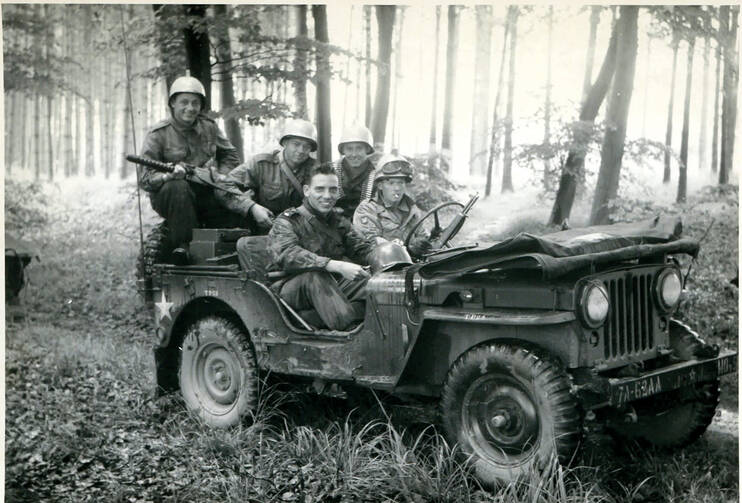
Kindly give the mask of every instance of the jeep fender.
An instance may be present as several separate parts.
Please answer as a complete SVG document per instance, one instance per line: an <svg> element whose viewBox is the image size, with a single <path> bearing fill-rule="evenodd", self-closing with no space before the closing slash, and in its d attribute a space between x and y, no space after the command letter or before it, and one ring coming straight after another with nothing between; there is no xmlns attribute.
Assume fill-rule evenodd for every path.
<svg viewBox="0 0 742 503"><path fill-rule="evenodd" d="M502 320L498 323L477 323L463 316L457 319L452 316L441 317L434 315L430 317L425 316L422 328L413 348L397 387L399 391L438 395L450 367L464 352L484 342L496 340L510 340L514 342L524 342L541 348L558 358L566 368L578 367L580 342L583 332L570 311L563 316L554 316L554 313L546 313L540 318L536 316L531 318L531 323L515 323L517 320Z"/></svg>

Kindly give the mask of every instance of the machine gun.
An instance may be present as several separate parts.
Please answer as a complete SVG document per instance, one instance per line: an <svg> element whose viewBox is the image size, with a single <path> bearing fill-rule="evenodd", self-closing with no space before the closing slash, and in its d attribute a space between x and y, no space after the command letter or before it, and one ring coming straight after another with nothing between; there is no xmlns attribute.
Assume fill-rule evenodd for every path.
<svg viewBox="0 0 742 503"><path fill-rule="evenodd" d="M234 195L240 196L244 194L238 190L226 187L213 178L212 172L209 168L180 163L186 169L186 179L192 182L210 186L216 189L221 190ZM172 173L174 170L174 163L167 163L141 156L128 154L125 158L130 162L149 167L163 173Z"/></svg>

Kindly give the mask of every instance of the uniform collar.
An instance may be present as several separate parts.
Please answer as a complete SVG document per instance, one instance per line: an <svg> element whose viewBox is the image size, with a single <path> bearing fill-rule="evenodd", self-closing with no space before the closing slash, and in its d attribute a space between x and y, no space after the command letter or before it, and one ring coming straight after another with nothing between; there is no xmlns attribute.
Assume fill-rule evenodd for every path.
<svg viewBox="0 0 742 503"><path fill-rule="evenodd" d="M333 222L335 213L334 208L326 215L324 215L317 211L308 201L306 197L303 200L302 205L313 217L323 222L328 224Z"/></svg>
<svg viewBox="0 0 742 503"><path fill-rule="evenodd" d="M201 121L202 115L198 114L193 124L189 126L187 125L180 124L172 115L167 119L172 127L177 131L182 134L184 134L192 131L200 134L201 128Z"/></svg>

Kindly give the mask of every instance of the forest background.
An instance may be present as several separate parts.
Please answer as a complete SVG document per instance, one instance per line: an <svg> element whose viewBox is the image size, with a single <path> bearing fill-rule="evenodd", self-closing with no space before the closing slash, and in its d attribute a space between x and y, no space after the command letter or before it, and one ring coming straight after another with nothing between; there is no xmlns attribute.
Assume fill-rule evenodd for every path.
<svg viewBox="0 0 742 503"><path fill-rule="evenodd" d="M725 380L721 415L701 443L676 455L606 445L601 439L578 460L579 469L525 485L482 491L436 435L383 420L370 426L336 404L312 404L302 395L272 402L252 427L229 433L206 431L177 403L152 402L151 321L135 293L135 266L140 236L134 168L123 156L138 150L149 127L165 116L168 83L188 69L207 85L211 112L244 156L274 147L285 118L300 115L318 124L321 141L319 159L330 160L343 126L359 121L372 129L378 148L411 156L416 166L415 192L423 206L477 191L483 195L464 234L482 242L569 221L571 225L649 218L659 213L682 215L687 235L702 240L702 254L689 279L689 294L678 314L713 342L737 348L738 290L729 284L738 266L737 116L739 6L459 6L418 4L406 7L332 3L325 5L234 5L230 6L3 4L5 229L32 244L40 259L28 266L23 318L6 320L6 487L11 501L68 498L79 500L229 500L339 501L366 493L374 501L700 501L737 500L737 377ZM143 197L144 234L158 220Z"/></svg>

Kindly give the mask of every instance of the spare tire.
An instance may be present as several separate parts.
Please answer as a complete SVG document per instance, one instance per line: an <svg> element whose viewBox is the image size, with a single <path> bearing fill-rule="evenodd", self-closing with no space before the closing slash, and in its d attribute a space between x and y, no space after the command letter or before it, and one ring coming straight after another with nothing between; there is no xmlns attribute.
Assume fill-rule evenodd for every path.
<svg viewBox="0 0 742 503"><path fill-rule="evenodd" d="M169 230L166 221L163 221L153 227L147 235L144 242L137 259L136 277L139 291L147 304L152 304L152 275L155 264L164 263L170 251L168 249L168 242Z"/></svg>

